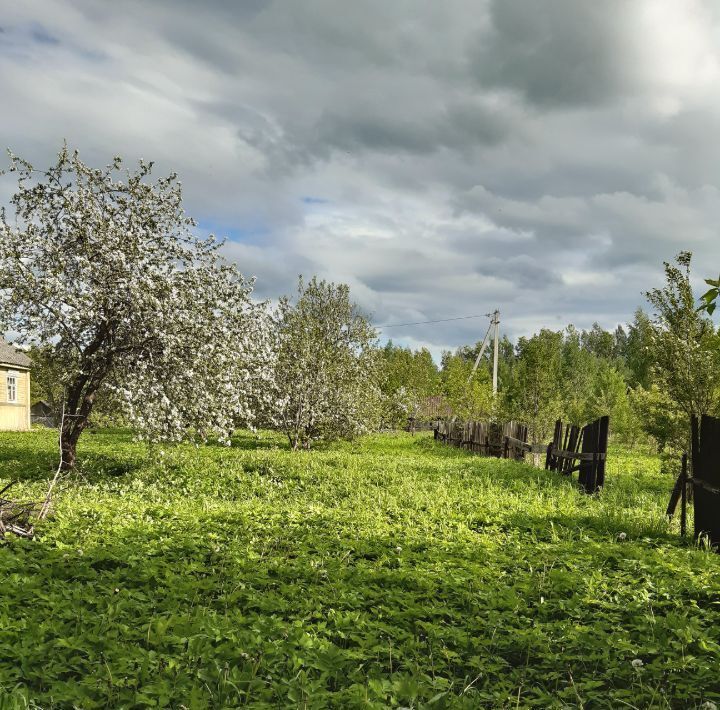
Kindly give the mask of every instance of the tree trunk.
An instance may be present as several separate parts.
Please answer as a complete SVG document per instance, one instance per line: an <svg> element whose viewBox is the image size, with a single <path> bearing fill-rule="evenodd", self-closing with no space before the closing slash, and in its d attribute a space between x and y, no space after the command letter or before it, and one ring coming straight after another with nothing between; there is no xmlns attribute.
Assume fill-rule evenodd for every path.
<svg viewBox="0 0 720 710"><path fill-rule="evenodd" d="M104 373L91 378L81 375L69 389L63 422L61 428L61 471L70 471L76 466L76 448L80 436L89 423L89 419L97 392L104 378Z"/></svg>
<svg viewBox="0 0 720 710"><path fill-rule="evenodd" d="M76 461L76 450L78 441L82 432L87 424L88 411L87 416L77 415L71 418L66 417L63 423L61 434L61 448L62 456L61 471L70 471L75 467Z"/></svg>
<svg viewBox="0 0 720 710"><path fill-rule="evenodd" d="M65 427L63 427L61 442L61 451L62 461L60 467L61 471L68 471L74 468L76 461L76 452L77 440L73 440L69 435L66 436Z"/></svg>

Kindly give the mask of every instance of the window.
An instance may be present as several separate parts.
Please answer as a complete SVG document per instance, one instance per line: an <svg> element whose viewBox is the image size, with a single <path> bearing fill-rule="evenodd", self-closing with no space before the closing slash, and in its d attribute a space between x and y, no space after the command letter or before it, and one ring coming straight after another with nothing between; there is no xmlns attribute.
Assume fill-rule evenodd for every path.
<svg viewBox="0 0 720 710"><path fill-rule="evenodd" d="M17 402L17 379L15 375L7 375L7 402L12 403Z"/></svg>

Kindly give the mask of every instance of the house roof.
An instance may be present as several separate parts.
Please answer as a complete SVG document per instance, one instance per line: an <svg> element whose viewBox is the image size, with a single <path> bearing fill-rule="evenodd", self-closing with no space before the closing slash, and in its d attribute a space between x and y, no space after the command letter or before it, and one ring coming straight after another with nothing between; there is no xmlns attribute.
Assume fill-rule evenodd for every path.
<svg viewBox="0 0 720 710"><path fill-rule="evenodd" d="M26 354L18 350L4 340L5 339L0 335L0 364L12 365L18 367L29 368L31 365L31 360Z"/></svg>

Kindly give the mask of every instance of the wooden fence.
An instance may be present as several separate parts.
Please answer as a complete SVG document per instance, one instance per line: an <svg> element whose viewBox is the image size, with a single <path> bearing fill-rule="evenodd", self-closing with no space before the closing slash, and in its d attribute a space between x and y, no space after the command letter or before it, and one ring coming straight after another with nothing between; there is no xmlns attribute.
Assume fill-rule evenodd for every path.
<svg viewBox="0 0 720 710"><path fill-rule="evenodd" d="M609 429L609 416L604 416L581 428L576 425L564 425L560 420L556 422L553 440L547 448L545 468L568 476L577 470L578 474L578 482L585 492L591 494L600 490L604 485Z"/></svg>
<svg viewBox="0 0 720 710"><path fill-rule="evenodd" d="M553 440L547 445L528 444L528 426L512 421L504 424L480 422L464 422L442 421L435 427L435 439L452 446L461 447L479 454L524 461L526 453L545 453L545 469L569 475L578 470L578 482L586 493L595 493L604 486L609 428L609 417L605 416L583 427L556 422Z"/></svg>
<svg viewBox="0 0 720 710"><path fill-rule="evenodd" d="M440 421L435 429L435 439L452 446L464 448L474 453L501 458L509 458L524 459L524 450L520 451L518 446L511 444L511 440L527 444L527 427L517 422L512 421L504 424L474 421L474 422Z"/></svg>
<svg viewBox="0 0 720 710"><path fill-rule="evenodd" d="M681 534L685 535L687 513L688 487L692 490L694 517L694 537L706 536L710 545L715 547L720 546L720 466L717 461L720 457L720 419L704 415L699 421L696 416L691 419L691 476L688 471L688 455L683 455L681 471L671 495L667 511L669 518L675 514L679 502L681 506Z"/></svg>

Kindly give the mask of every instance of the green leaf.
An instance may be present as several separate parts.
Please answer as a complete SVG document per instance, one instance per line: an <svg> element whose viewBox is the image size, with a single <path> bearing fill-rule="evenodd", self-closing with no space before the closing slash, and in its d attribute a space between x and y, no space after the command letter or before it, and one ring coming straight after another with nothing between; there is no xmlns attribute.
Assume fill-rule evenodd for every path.
<svg viewBox="0 0 720 710"><path fill-rule="evenodd" d="M718 288L712 288L705 293L701 296L701 300L703 300L707 303L710 303L715 300L718 296Z"/></svg>

